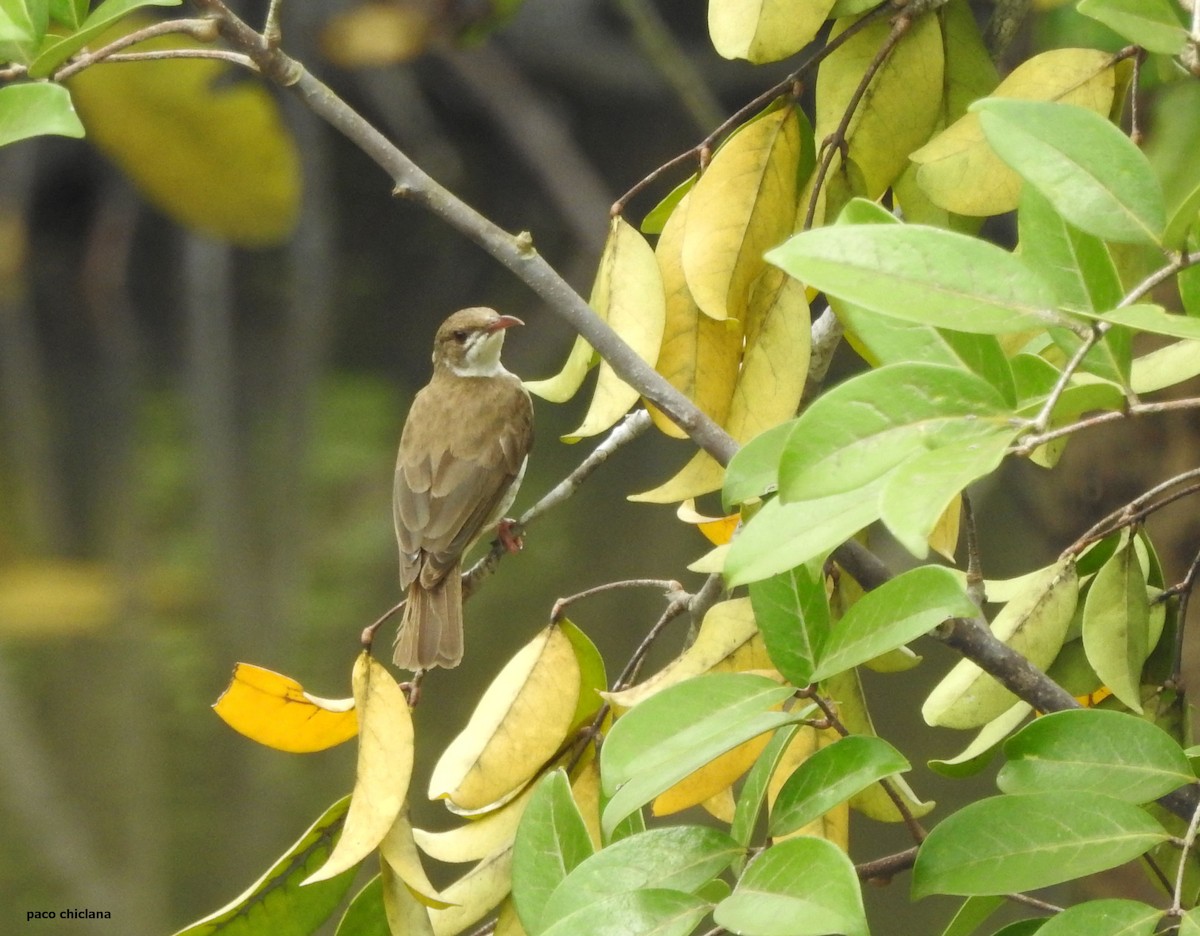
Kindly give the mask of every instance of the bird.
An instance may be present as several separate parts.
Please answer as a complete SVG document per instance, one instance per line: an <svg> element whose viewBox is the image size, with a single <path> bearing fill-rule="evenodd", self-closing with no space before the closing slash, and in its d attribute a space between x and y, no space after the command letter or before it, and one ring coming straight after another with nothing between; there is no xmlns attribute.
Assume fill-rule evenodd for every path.
<svg viewBox="0 0 1200 936"><path fill-rule="evenodd" d="M533 405L519 378L503 367L499 358L507 330L524 322L490 308L472 307L452 313L436 331L432 353L433 371L430 381L415 396L402 430L394 477L393 510L399 554L400 582L407 599L392 658L399 668L416 672L458 666L463 654L461 567L463 556L485 531L500 523L500 539L511 552L520 548L520 541L510 534L511 521L500 522L512 503L523 478L533 440Z"/></svg>

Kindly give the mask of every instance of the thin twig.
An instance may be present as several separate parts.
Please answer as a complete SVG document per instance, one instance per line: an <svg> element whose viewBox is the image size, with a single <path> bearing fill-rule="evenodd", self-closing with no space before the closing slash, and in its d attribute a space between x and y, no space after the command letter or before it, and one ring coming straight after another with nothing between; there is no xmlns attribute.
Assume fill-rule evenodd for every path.
<svg viewBox="0 0 1200 936"><path fill-rule="evenodd" d="M1064 367L1037 416L1028 424L1028 428L1039 434L1046 432L1053 412L1072 378L1089 352L1101 339L1108 328L1107 323L1094 322L1071 358Z"/></svg>
<svg viewBox="0 0 1200 936"><path fill-rule="evenodd" d="M145 40L161 36L183 34L202 42L214 42L218 37L218 25L214 20L206 18L192 18L157 22L127 34L92 52L80 52L53 74L53 81L62 82L88 67L108 59L121 50ZM179 53L186 50L175 50L175 57L182 57Z"/></svg>
<svg viewBox="0 0 1200 936"><path fill-rule="evenodd" d="M106 64L179 59L204 59L221 61L241 67L257 73L259 68L250 57L236 52L217 49L173 49L168 50L122 53L114 53L101 60Z"/></svg>
<svg viewBox="0 0 1200 936"><path fill-rule="evenodd" d="M1200 572L1200 551L1198 551L1191 563L1183 580L1165 590L1160 600L1167 600L1172 596L1178 596L1177 621L1172 669L1171 682L1176 685L1180 685L1185 628L1191 595Z"/></svg>
<svg viewBox="0 0 1200 936"><path fill-rule="evenodd" d="M1181 410L1200 409L1200 396L1166 401L1133 404L1122 410L1102 412L1070 424L1023 437L1018 445L1014 446L1013 453L1022 456L1028 454L1045 443L1088 429L1136 416L1163 413Z"/></svg>
<svg viewBox="0 0 1200 936"><path fill-rule="evenodd" d="M685 594L679 581L647 578L638 578L605 583L556 600L550 614L551 624L559 621L568 607L572 604L610 591L639 588L653 588L664 592L673 600L681 594ZM690 599L690 593L686 597Z"/></svg>
<svg viewBox="0 0 1200 936"><path fill-rule="evenodd" d="M961 515L966 534L967 562L966 582L968 595L978 608L986 604L986 593L976 524L972 501L968 493L964 490L961 494Z"/></svg>
<svg viewBox="0 0 1200 936"><path fill-rule="evenodd" d="M1185 874L1189 866L1189 853L1195 844L1197 833L1200 828L1200 805L1198 805L1191 817L1183 841L1177 867L1176 879L1172 894L1172 903L1167 913L1177 917L1182 913L1182 896Z"/></svg>
<svg viewBox="0 0 1200 936"><path fill-rule="evenodd" d="M1118 509L1113 511L1094 524L1061 553L1061 558L1077 556L1093 543L1099 541L1118 529L1139 522L1152 513L1180 498L1195 492L1200 484L1190 486L1174 493L1167 499L1154 503L1155 498L1172 488L1200 478L1200 467L1181 473L1154 486Z"/></svg>

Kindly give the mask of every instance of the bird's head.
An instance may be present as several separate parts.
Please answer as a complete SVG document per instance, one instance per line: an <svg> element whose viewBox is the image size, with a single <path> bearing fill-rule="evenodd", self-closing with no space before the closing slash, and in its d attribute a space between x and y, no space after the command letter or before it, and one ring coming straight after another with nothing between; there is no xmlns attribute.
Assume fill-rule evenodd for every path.
<svg viewBox="0 0 1200 936"><path fill-rule="evenodd" d="M435 369L446 368L459 376L470 377L492 376L501 372L500 355L507 327L524 324L521 320L485 307L473 307L454 312L439 328L435 336L433 359Z"/></svg>

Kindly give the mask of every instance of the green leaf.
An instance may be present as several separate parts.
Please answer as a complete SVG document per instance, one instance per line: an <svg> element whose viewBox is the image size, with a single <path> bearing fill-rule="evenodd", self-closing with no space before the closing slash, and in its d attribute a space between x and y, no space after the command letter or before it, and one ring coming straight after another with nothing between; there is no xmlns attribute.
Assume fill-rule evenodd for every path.
<svg viewBox="0 0 1200 936"><path fill-rule="evenodd" d="M784 504L777 498L768 501L750 520L731 544L724 570L729 587L766 578L827 554L879 517L878 499L885 479L881 478L864 488L821 498Z"/></svg>
<svg viewBox="0 0 1200 936"><path fill-rule="evenodd" d="M957 755L951 758L930 760L927 765L938 774L958 778L975 775L984 769L1004 741L1031 713L1032 708L1028 703L1019 702L983 726L972 741Z"/></svg>
<svg viewBox="0 0 1200 936"><path fill-rule="evenodd" d="M743 847L750 845L770 780L800 725L791 725L777 730L746 776L739 794L730 831L735 841Z"/></svg>
<svg viewBox="0 0 1200 936"><path fill-rule="evenodd" d="M1180 922L1179 936L1200 936L1200 908L1194 908L1183 915Z"/></svg>
<svg viewBox="0 0 1200 936"><path fill-rule="evenodd" d="M1127 326L1141 331L1187 339L1200 339L1200 318L1169 313L1160 306L1148 304L1138 304L1115 309L1104 313L1084 314L1091 318Z"/></svg>
<svg viewBox="0 0 1200 936"><path fill-rule="evenodd" d="M573 797L565 772L559 768L541 779L521 818L513 846L512 891L515 906L524 928L532 934L543 929L543 914L550 895L567 876L594 852L585 823Z"/></svg>
<svg viewBox="0 0 1200 936"><path fill-rule="evenodd" d="M70 30L77 29L86 17L88 12L88 0L49 0L49 17L51 21L59 24Z"/></svg>
<svg viewBox="0 0 1200 936"><path fill-rule="evenodd" d="M1065 219L1083 230L1109 241L1158 244L1166 222L1162 189L1144 154L1112 123L1092 110L1060 102L1026 101L1009 98L990 98L974 103L969 110L978 113L989 144L1004 161L1048 199Z"/></svg>
<svg viewBox="0 0 1200 936"><path fill-rule="evenodd" d="M385 913L382 876L377 874L352 899L338 925L335 936L391 936Z"/></svg>
<svg viewBox="0 0 1200 936"><path fill-rule="evenodd" d="M699 897L670 889L652 888L615 894L598 904L589 906L561 920L542 932L541 936L627 936L632 933L648 936L687 936L711 908L711 904Z"/></svg>
<svg viewBox="0 0 1200 936"><path fill-rule="evenodd" d="M854 377L815 400L795 422L783 453L779 470L780 497L786 501L805 500L851 491L870 483L916 455L958 443L974 441L1001 428L1008 429L1012 415L996 388L974 374L944 365L911 363L886 366Z"/></svg>
<svg viewBox="0 0 1200 936"><path fill-rule="evenodd" d="M752 583L749 592L755 620L762 635L771 660L788 681L797 686L804 686L812 682L817 660L830 628L830 614L822 563L808 563L763 580Z"/></svg>
<svg viewBox="0 0 1200 936"><path fill-rule="evenodd" d="M0 0L0 64L11 62L27 64L45 35L49 25L49 0Z"/></svg>
<svg viewBox="0 0 1200 936"><path fill-rule="evenodd" d="M671 686L646 699L616 721L601 749L601 774L604 793L611 797L602 814L602 826L606 836L622 819L705 764L743 742L781 726L802 720L807 709L790 712L772 710L794 694L794 689L763 676L744 673L711 673Z"/></svg>
<svg viewBox="0 0 1200 936"><path fill-rule="evenodd" d="M178 6L183 0L105 0L88 15L79 29L46 45L30 66L29 73L32 78L48 77L57 66L64 62L93 39L109 29L120 20L135 10L150 6Z"/></svg>
<svg viewBox="0 0 1200 936"><path fill-rule="evenodd" d="M308 936L328 918L340 903L356 876L357 866L328 879L301 887L301 883L324 864L332 850L334 837L341 830L351 797L347 796L332 805L266 873L230 904L179 931L176 936Z"/></svg>
<svg viewBox="0 0 1200 936"><path fill-rule="evenodd" d="M1181 24L1168 0L1080 0L1077 8L1078 12L1099 21L1131 42L1149 51L1174 56L1182 53L1188 34Z"/></svg>
<svg viewBox="0 0 1200 936"><path fill-rule="evenodd" d="M64 86L50 83L22 83L0 87L0 146L42 134L52 134L78 138L84 136L84 128L75 112L69 93Z"/></svg>
<svg viewBox="0 0 1200 936"><path fill-rule="evenodd" d="M1163 911L1139 901L1123 899L1100 899L1072 906L1048 919L1038 932L1042 936L1151 936L1156 930L1158 922L1163 916Z"/></svg>
<svg viewBox="0 0 1200 936"><path fill-rule="evenodd" d="M693 174L673 188L659 203L646 214L640 226L641 232L645 234L661 234L668 219L687 193L691 190L698 178L697 173Z"/></svg>
<svg viewBox="0 0 1200 936"><path fill-rule="evenodd" d="M959 577L948 568L929 565L907 571L862 596L832 628L820 652L812 680L823 680L907 643L928 632L948 618L974 615L979 611L967 595Z"/></svg>
<svg viewBox="0 0 1200 936"><path fill-rule="evenodd" d="M716 906L714 921L727 930L751 936L820 936L838 932L847 936L867 936L868 930L859 883L853 866L844 852L826 840L810 837L798 837L774 845L762 852L747 868L729 897Z"/></svg>
<svg viewBox="0 0 1200 936"><path fill-rule="evenodd" d="M1085 600L1083 615L1083 641L1088 661L1102 681L1119 699L1136 712L1141 712L1141 671L1149 652L1149 628L1150 610L1144 573L1133 546L1127 542L1103 566L1092 581Z"/></svg>
<svg viewBox="0 0 1200 936"><path fill-rule="evenodd" d="M1082 791L1059 791L1030 794L1002 795L973 802L939 823L921 846L913 873L913 897L918 898L937 893L969 895L1005 894L1046 887L1123 864L1170 837L1156 820L1140 808L1110 795Z"/></svg>
<svg viewBox="0 0 1200 936"><path fill-rule="evenodd" d="M728 465L723 491L723 502L726 509L777 489L779 462L788 436L795 420L790 420L762 432L737 451Z"/></svg>
<svg viewBox="0 0 1200 936"><path fill-rule="evenodd" d="M1001 769L996 782L1005 793L1028 793L1058 790L1075 790L1103 792L1135 804L1147 803L1197 779L1180 745L1160 727L1128 713L1099 709L1079 709L1048 714L1031 722L1006 742L1004 750L1009 762Z"/></svg>
<svg viewBox="0 0 1200 936"><path fill-rule="evenodd" d="M993 472L1001 463L1009 446L1021 429L1010 424L983 424L977 433L951 444L918 454L906 461L890 474L884 488L880 507L881 519L898 541L917 558L924 559L928 553L928 542L938 522L955 497L973 482Z"/></svg>
<svg viewBox="0 0 1200 936"><path fill-rule="evenodd" d="M971 936L1005 901L1004 897L997 896L969 897L960 907L941 936Z"/></svg>
<svg viewBox="0 0 1200 936"><path fill-rule="evenodd" d="M998 334L1042 327L1048 324L1069 325L1069 320L1053 311L1055 303L1051 290L1020 258L980 239L923 225L861 225L838 225L801 232L766 254L767 259L807 285L874 312L924 324L969 332Z"/></svg>
<svg viewBox="0 0 1200 936"><path fill-rule="evenodd" d="M786 780L777 797L771 813L769 831L772 836L779 837L798 830L881 779L911 769L909 762L892 746L880 738L867 735L848 735L815 752Z"/></svg>
<svg viewBox="0 0 1200 936"><path fill-rule="evenodd" d="M722 872L743 850L733 839L719 830L697 826L677 826L649 830L613 843L582 862L558 885L546 903L541 920L542 929L549 928L573 915L579 920L580 911L590 910L598 914L607 900L617 894L657 888L693 894Z"/></svg>

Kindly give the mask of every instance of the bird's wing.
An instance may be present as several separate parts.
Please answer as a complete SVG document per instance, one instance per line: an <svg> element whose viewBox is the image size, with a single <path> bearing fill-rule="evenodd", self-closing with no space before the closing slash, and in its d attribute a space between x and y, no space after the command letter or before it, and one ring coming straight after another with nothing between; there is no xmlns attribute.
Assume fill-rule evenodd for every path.
<svg viewBox="0 0 1200 936"><path fill-rule="evenodd" d="M425 586L435 585L460 558L492 518L520 473L532 441L532 406L518 380L498 382L491 406L471 413L454 412L443 402L463 395L422 391L415 399L402 435L394 482L394 516L400 553L401 584L406 588L419 574Z"/></svg>

